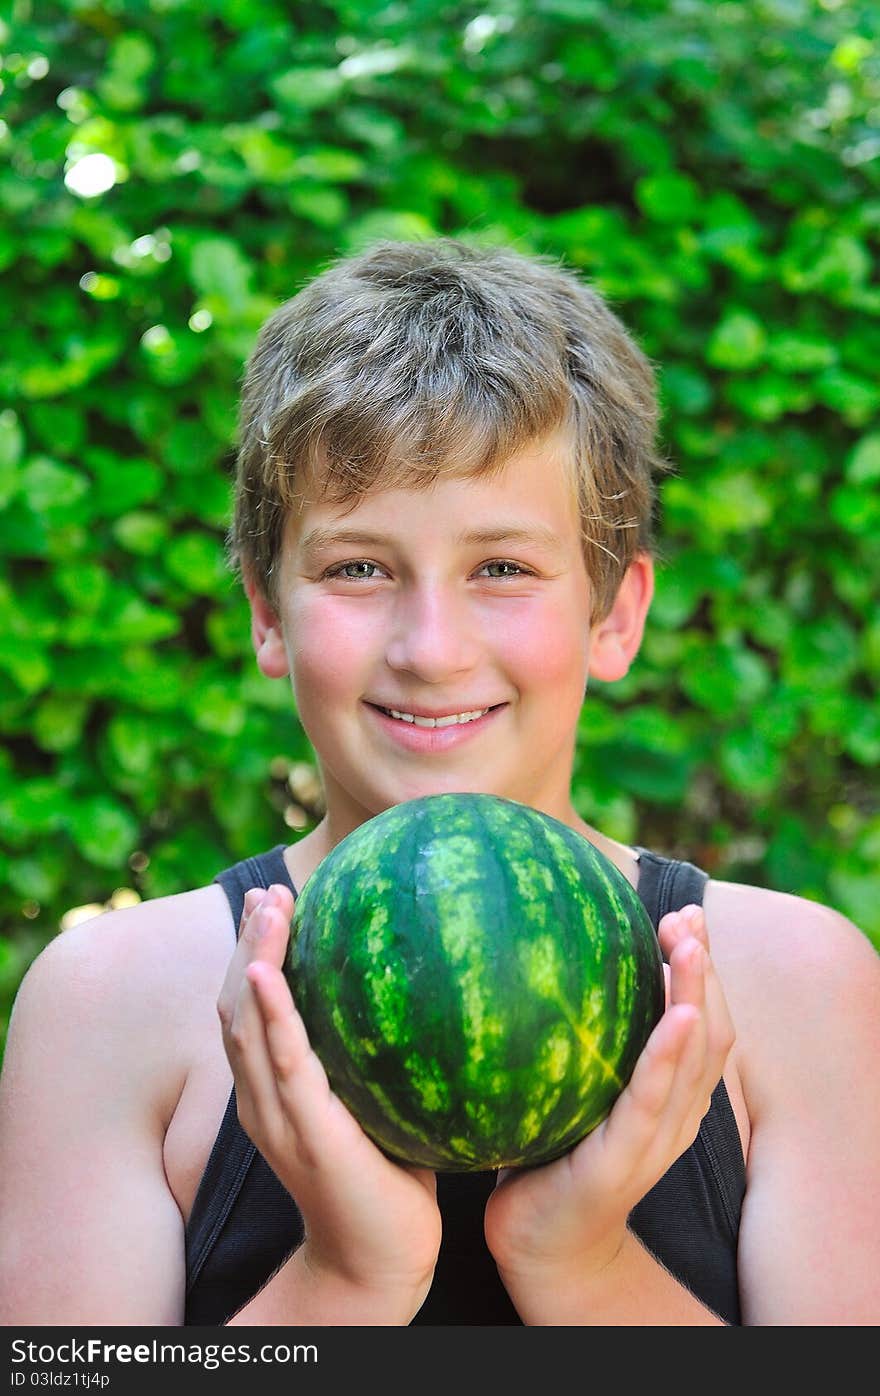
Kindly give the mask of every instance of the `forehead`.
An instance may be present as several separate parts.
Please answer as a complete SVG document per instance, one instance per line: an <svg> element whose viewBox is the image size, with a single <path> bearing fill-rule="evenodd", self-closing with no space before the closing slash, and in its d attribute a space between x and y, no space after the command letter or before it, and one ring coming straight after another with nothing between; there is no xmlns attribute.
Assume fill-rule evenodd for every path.
<svg viewBox="0 0 880 1396"><path fill-rule="evenodd" d="M579 543L580 533L576 485L567 442L552 437L548 442L525 448L485 475L444 477L423 488L375 487L353 503L339 504L313 499L286 522L285 545L300 555L317 552L334 541L351 541L371 535L395 538L445 536L460 544L507 539L536 542L546 545Z"/></svg>

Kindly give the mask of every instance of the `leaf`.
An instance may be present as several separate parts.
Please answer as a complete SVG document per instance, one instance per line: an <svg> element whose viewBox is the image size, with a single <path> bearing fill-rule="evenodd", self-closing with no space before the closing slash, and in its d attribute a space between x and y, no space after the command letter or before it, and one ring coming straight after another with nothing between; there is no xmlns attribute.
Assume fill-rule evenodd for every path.
<svg viewBox="0 0 880 1396"><path fill-rule="evenodd" d="M209 595L219 594L227 585L227 572L224 552L217 539L204 533L190 532L173 538L165 550L165 561L170 574L192 592Z"/></svg>
<svg viewBox="0 0 880 1396"><path fill-rule="evenodd" d="M246 709L238 696L230 692L228 684L218 683L204 683L187 705L192 718L197 727L205 731L227 736L237 736L244 730L247 718Z"/></svg>
<svg viewBox="0 0 880 1396"><path fill-rule="evenodd" d="M173 611L146 604L141 598L124 593L114 601L112 614L107 617L105 633L107 643L111 640L128 644L156 642L177 634L181 628L181 617Z"/></svg>
<svg viewBox="0 0 880 1396"><path fill-rule="evenodd" d="M106 448L91 447L84 453L84 457L95 478L90 503L94 517L115 517L145 503L152 502L161 496L165 482L163 472L154 462L133 454L122 455Z"/></svg>
<svg viewBox="0 0 880 1396"><path fill-rule="evenodd" d="M743 370L751 368L762 362L765 356L767 345L767 336L762 324L754 315L744 310L728 309L709 338L706 350L706 360L715 367L733 370Z"/></svg>
<svg viewBox="0 0 880 1396"><path fill-rule="evenodd" d="M44 402L31 405L28 412L28 422L45 447L54 453L73 455L78 452L85 442L87 434L86 414L76 402Z"/></svg>
<svg viewBox="0 0 880 1396"><path fill-rule="evenodd" d="M783 332L774 334L767 345L767 358L770 363L784 373L809 373L830 367L836 363L839 352L834 344L820 337L804 334Z"/></svg>
<svg viewBox="0 0 880 1396"><path fill-rule="evenodd" d="M191 330L169 330L164 324L158 323L151 326L141 337L140 348L144 363L150 376L156 383L172 386L187 382L197 373L206 355L205 345L200 336Z"/></svg>
<svg viewBox="0 0 880 1396"><path fill-rule="evenodd" d="M875 947L880 953L880 875L872 868L861 870L851 869L841 866L832 869L829 875L830 893L834 905L850 918L871 940Z"/></svg>
<svg viewBox="0 0 880 1396"><path fill-rule="evenodd" d="M675 171L668 171L660 174L645 177L637 181L635 187L635 197L642 211L649 217L661 223L681 223L691 221L697 217L701 206L700 189L691 177Z"/></svg>
<svg viewBox="0 0 880 1396"><path fill-rule="evenodd" d="M8 636L0 636L0 670L5 671L12 679L18 689L27 694L33 694L46 687L51 677L51 667L46 655L34 646L24 647L16 637Z"/></svg>
<svg viewBox="0 0 880 1396"><path fill-rule="evenodd" d="M0 825L4 832L4 840L16 848L22 847L28 839L41 837L57 832L64 822L64 815L59 806L59 792L56 780L39 777L21 779L9 788L0 798Z"/></svg>
<svg viewBox="0 0 880 1396"><path fill-rule="evenodd" d="M390 209L384 209L372 212L350 222L345 230L343 239L346 251L354 253L379 240L419 241L436 235L436 229L421 215Z"/></svg>
<svg viewBox="0 0 880 1396"><path fill-rule="evenodd" d="M690 661L681 677L682 690L698 705L709 710L717 717L726 719L747 711L766 694L770 686L770 675L765 661L758 655L740 646L722 642L699 643L694 642Z"/></svg>
<svg viewBox="0 0 880 1396"><path fill-rule="evenodd" d="M337 68L293 67L271 79L268 85L270 91L283 106L310 111L314 111L335 101L340 94L344 81Z"/></svg>
<svg viewBox="0 0 880 1396"><path fill-rule="evenodd" d="M55 569L53 578L54 584L70 606L81 612L93 614L99 611L108 595L112 582L111 574L100 564L83 560L67 564L62 564Z"/></svg>
<svg viewBox="0 0 880 1396"><path fill-rule="evenodd" d="M17 416L10 408L0 413L0 509L8 505L20 487L21 479L19 465L24 449L24 436Z"/></svg>
<svg viewBox="0 0 880 1396"><path fill-rule="evenodd" d="M9 861L8 884L22 898L30 902L51 903L57 898L62 889L64 871L59 859L52 852L38 848L32 855Z"/></svg>
<svg viewBox="0 0 880 1396"><path fill-rule="evenodd" d="M156 748L154 719L138 713L120 713L113 716L107 726L106 732L109 749L121 769L130 774L140 777L146 776L151 770L159 755Z"/></svg>
<svg viewBox="0 0 880 1396"><path fill-rule="evenodd" d="M792 627L787 648L782 658L782 672L787 681L817 694L822 694L840 687L858 663L858 643L856 634L851 625L839 617L831 616Z"/></svg>
<svg viewBox="0 0 880 1396"><path fill-rule="evenodd" d="M721 766L732 788L746 795L764 797L771 794L780 776L783 764L780 752L772 747L755 728L750 726L725 733L720 744Z"/></svg>
<svg viewBox="0 0 880 1396"><path fill-rule="evenodd" d="M25 437L18 416L12 409L6 409L0 413L0 469L5 470L17 466L24 452Z"/></svg>
<svg viewBox="0 0 880 1396"><path fill-rule="evenodd" d="M849 454L845 462L845 473L848 481L854 485L868 485L880 481L880 432L871 432L861 438Z"/></svg>
<svg viewBox="0 0 880 1396"><path fill-rule="evenodd" d="M72 800L65 817L65 825L78 850L90 863L107 868L121 868L138 843L139 824L126 807L103 795L91 795Z"/></svg>
<svg viewBox="0 0 880 1396"><path fill-rule="evenodd" d="M858 426L868 423L880 408L880 386L859 375L841 370L832 368L817 376L814 381L815 391L819 400L842 414L846 420Z"/></svg>
<svg viewBox="0 0 880 1396"><path fill-rule="evenodd" d="M192 282L200 294L223 312L233 316L241 314L250 300L253 277L253 267L236 242L229 238L213 236L199 239L191 247L189 263Z"/></svg>
<svg viewBox="0 0 880 1396"><path fill-rule="evenodd" d="M203 421L181 419L172 423L162 443L161 452L163 461L172 468L174 473L197 474L205 472L216 460L221 449L218 443L206 430Z"/></svg>
<svg viewBox="0 0 880 1396"><path fill-rule="evenodd" d="M880 495L863 487L844 484L832 492L830 499L830 515L846 532L876 536L880 527Z"/></svg>
<svg viewBox="0 0 880 1396"><path fill-rule="evenodd" d="M288 194L288 202L292 211L320 227L330 228L342 225L348 213L349 204L345 194L336 188L326 187L303 186L292 188Z"/></svg>
<svg viewBox="0 0 880 1396"><path fill-rule="evenodd" d="M46 751L65 751L74 747L81 739L85 720L89 711L89 703L80 696L54 693L44 700L35 709L33 723L34 736L39 746Z"/></svg>
<svg viewBox="0 0 880 1396"><path fill-rule="evenodd" d="M39 456L31 459L21 472L22 492L28 504L36 513L50 516L66 512L89 492L89 481L84 475L68 466L60 464L45 456Z"/></svg>
<svg viewBox="0 0 880 1396"><path fill-rule="evenodd" d="M144 511L134 511L125 514L113 523L113 535L127 551L144 556L154 556L161 548L169 535L169 524L160 514L154 514Z"/></svg>
<svg viewBox="0 0 880 1396"><path fill-rule="evenodd" d="M661 380L663 396L669 408L678 413L693 415L699 415L706 412L712 401L712 386L708 379L696 369L688 365L680 364L668 364L662 369Z"/></svg>

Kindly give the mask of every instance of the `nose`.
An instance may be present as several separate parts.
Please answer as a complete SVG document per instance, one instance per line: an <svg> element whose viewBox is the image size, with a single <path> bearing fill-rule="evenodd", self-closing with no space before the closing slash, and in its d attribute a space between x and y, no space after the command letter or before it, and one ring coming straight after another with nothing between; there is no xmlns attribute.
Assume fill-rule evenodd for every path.
<svg viewBox="0 0 880 1396"><path fill-rule="evenodd" d="M386 661L392 670L411 673L427 683L437 683L474 668L480 652L479 638L474 617L469 615L465 598L453 596L438 586L425 586L400 596L394 611L392 629L386 651Z"/></svg>

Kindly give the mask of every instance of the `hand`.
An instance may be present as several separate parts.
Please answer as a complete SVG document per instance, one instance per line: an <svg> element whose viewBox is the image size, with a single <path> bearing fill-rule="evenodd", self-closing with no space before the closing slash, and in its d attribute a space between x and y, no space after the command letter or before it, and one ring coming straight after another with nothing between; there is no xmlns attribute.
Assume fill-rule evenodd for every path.
<svg viewBox="0 0 880 1396"><path fill-rule="evenodd" d="M330 1087L324 1069L311 1047L282 971L294 902L290 889L276 885L267 892L254 888L246 894L240 937L218 1003L225 1048L234 1073L240 1123L299 1206L304 1219L309 1269L375 1293L380 1288L398 1296L412 1290L415 1313L429 1288L439 1248L441 1224L433 1172L394 1164L374 1145Z"/></svg>
<svg viewBox="0 0 880 1396"><path fill-rule="evenodd" d="M485 1221L487 1242L515 1304L540 1283L546 1292L596 1276L617 1257L625 1241L628 1214L694 1140L735 1038L723 992L711 962L703 908L691 906L663 917L659 929L660 943L669 964L664 966L668 1005L639 1058L630 1081L603 1122L562 1158L533 1170L504 1172L487 1206Z"/></svg>

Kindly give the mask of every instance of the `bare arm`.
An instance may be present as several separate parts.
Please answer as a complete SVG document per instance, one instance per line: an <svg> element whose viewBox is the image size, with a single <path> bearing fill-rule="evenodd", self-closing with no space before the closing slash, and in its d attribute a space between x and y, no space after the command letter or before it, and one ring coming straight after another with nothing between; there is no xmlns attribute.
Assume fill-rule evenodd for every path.
<svg viewBox="0 0 880 1396"><path fill-rule="evenodd" d="M752 1325L874 1325L880 1322L880 1209L877 1198L880 1173L880 957L857 928L831 910L793 897L778 902L776 929L751 946L753 995L739 997L740 1036L746 1041L744 1083L752 1125L747 1191L739 1237L743 1322Z"/></svg>
<svg viewBox="0 0 880 1396"><path fill-rule="evenodd" d="M181 1324L184 1286L183 1223L164 1174L162 1147L165 1125L181 1082L163 1078L168 1066L168 1024L152 993L156 975L144 964L137 934L126 935L126 922L109 913L100 926L85 924L58 937L30 968L15 1003L0 1089L0 1320L4 1325Z"/></svg>

